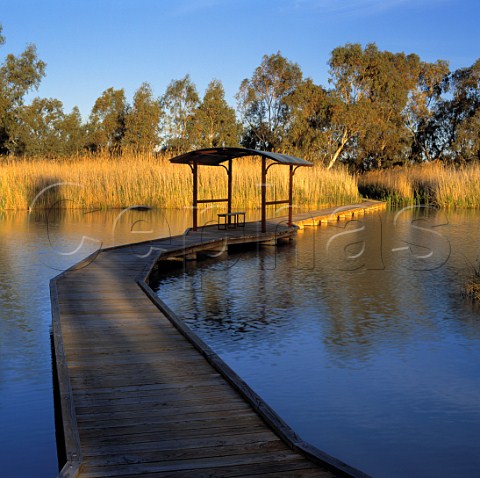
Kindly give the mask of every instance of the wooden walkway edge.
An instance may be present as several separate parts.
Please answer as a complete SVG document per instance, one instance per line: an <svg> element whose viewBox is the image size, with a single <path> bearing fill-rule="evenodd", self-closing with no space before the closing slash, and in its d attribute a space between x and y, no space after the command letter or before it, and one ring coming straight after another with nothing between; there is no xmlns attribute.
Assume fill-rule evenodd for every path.
<svg viewBox="0 0 480 478"><path fill-rule="evenodd" d="M163 303L148 285L148 278L159 257L173 255L183 256L246 242L265 242L292 237L298 229L285 227L282 220L270 221L267 233L260 236L257 223L252 223L243 231L222 231L221 236L213 227L179 236L136 244L151 249L144 257L132 252L131 245L113 247L93 254L51 280L52 330L66 454L66 462L58 476L62 478L75 477L147 476L151 478L169 476L273 476L324 477L345 475L362 478L366 475L305 442L232 370ZM301 228L385 208L385 203L370 201L344 208L336 208L295 216L295 222Z"/></svg>

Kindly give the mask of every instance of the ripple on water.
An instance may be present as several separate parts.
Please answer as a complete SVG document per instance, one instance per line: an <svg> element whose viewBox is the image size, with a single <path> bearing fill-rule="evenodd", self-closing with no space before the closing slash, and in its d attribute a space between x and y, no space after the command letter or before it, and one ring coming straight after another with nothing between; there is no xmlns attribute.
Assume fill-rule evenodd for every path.
<svg viewBox="0 0 480 478"><path fill-rule="evenodd" d="M302 232L294 246L236 256L235 267L222 269L222 264L202 263L178 276L158 278L158 293L182 318L304 438L325 451L375 476L403 477L408 476L473 476L480 468L480 348L480 315L461 296L461 284L466 272L465 257L473 262L477 253L478 222L452 215L434 244L429 242L434 235L411 227L407 221L395 224L393 213L366 219L365 235L357 238L367 244L365 257L349 262L344 256L330 257L325 246L337 231L326 228ZM409 241L420 246L417 250L397 251ZM428 260L418 258L427 247L435 251ZM436 224L434 217L428 217L423 227ZM340 247L335 254L345 254Z"/></svg>

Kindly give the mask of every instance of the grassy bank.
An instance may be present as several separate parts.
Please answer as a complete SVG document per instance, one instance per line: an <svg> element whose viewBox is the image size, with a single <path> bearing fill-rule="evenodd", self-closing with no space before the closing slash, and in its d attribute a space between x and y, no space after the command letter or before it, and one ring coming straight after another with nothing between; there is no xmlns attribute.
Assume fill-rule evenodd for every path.
<svg viewBox="0 0 480 478"><path fill-rule="evenodd" d="M145 205L162 208L181 208L191 206L192 175L188 166L171 164L167 158L127 155L120 158L99 157L71 159L55 161L41 159L31 160L3 160L0 164L0 210L26 210L33 204L35 208L55 207L70 208L122 208L137 205ZM312 168L300 168L295 174L294 203L301 207L315 207L351 203L359 200L357 181L343 169L328 171L319 165ZM234 161L233 182L235 208L257 208L260 203L260 161L247 158ZM227 197L226 175L224 168L200 167L200 193L200 198ZM276 166L268 170L268 199L287 199L288 168Z"/></svg>
<svg viewBox="0 0 480 478"><path fill-rule="evenodd" d="M428 164L384 170L372 171L359 178L359 189L362 195L372 198L386 200L392 205L417 204L430 204L446 208L480 208L480 165L476 164L461 167L445 166L440 163L432 163Z"/></svg>

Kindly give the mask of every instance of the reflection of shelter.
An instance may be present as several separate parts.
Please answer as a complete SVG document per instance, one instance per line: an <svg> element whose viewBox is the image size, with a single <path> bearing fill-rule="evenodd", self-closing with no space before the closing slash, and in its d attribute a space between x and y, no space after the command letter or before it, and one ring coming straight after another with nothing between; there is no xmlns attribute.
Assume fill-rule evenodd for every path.
<svg viewBox="0 0 480 478"><path fill-rule="evenodd" d="M266 232L266 206L271 205L288 204L289 208L288 225L292 226L293 184L293 177L297 168L303 166L312 166L312 163L303 159L283 154L240 148L216 148L197 150L176 157L169 160L173 163L184 164L189 164L193 174L193 229L197 231L198 223L198 205L204 203L227 202L227 214L232 214L232 159L250 156L260 156L262 166L261 189L262 232ZM209 166L220 166L224 167L227 173L228 181L228 189L227 198L211 199L198 199L198 168L200 165ZM288 199L284 200L267 201L267 173L270 167L276 164L289 166L289 178ZM266 161L270 161L269 165Z"/></svg>

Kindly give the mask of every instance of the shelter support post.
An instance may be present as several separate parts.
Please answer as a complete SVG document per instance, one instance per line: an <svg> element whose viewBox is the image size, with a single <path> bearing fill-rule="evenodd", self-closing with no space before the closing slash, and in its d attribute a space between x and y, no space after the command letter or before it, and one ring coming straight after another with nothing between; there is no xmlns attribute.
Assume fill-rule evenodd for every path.
<svg viewBox="0 0 480 478"><path fill-rule="evenodd" d="M293 165L289 165L289 188L288 205L289 209L288 216L288 226L292 226L293 220L292 210L293 208L293 178L295 170L294 171Z"/></svg>
<svg viewBox="0 0 480 478"><path fill-rule="evenodd" d="M289 209L288 216L288 224L292 226L293 210L293 177L299 166L314 166L311 162L285 154L261 151L246 148L222 147L220 148L208 148L189 152L171 159L172 163L189 165L193 175L193 203L192 207L193 221L192 230L198 230L198 208L200 204L208 203L227 202L227 213L223 213L219 216L227 217L227 221L231 221L232 217L242 213L234 213L232 207L232 188L233 182L232 159L248 156L260 156L261 160L261 233L267 233L267 216L266 207L275 205L288 204ZM228 197L219 199L199 199L198 194L198 169L199 165L208 166L223 166L228 174ZM274 165L289 165L289 177L288 200L279 200L267 201L267 175L269 168ZM273 162L267 166L267 159ZM222 164L228 161L228 165Z"/></svg>
<svg viewBox="0 0 480 478"><path fill-rule="evenodd" d="M192 203L193 215L193 220L192 227L195 232L198 227L198 165L197 161L194 161L192 166L193 180L193 199Z"/></svg>
<svg viewBox="0 0 480 478"><path fill-rule="evenodd" d="M228 196L227 194L228 201L227 212L230 214L232 211L232 159L228 159L228 168L227 172L228 180Z"/></svg>
<svg viewBox="0 0 480 478"><path fill-rule="evenodd" d="M266 234L266 194L267 182L266 177L267 173L266 158L262 156L262 161L261 184L261 232Z"/></svg>

